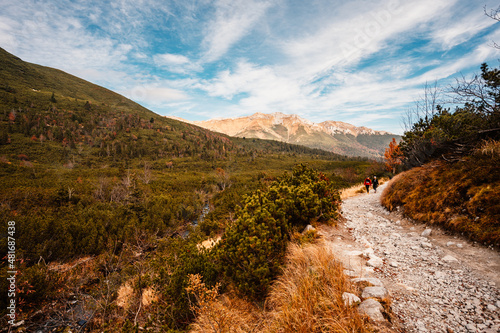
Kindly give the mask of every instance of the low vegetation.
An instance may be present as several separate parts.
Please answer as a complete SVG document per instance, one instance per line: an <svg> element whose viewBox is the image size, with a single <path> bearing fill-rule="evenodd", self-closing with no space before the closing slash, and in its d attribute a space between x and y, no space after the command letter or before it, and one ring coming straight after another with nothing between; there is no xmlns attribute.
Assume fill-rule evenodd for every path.
<svg viewBox="0 0 500 333"><path fill-rule="evenodd" d="M285 259L286 267L272 286L264 308L255 306L233 294L218 296L218 288L208 288L200 281L199 276L192 277L188 290L194 294L195 299L200 300L194 308L197 314L196 320L191 326L191 332L218 332L222 333L239 332L372 332L377 330L369 324L366 317L362 317L358 312L356 306L347 306L341 297L344 292L355 292L355 288L344 275L342 266L335 258L324 243L302 245L292 244L289 248Z"/></svg>
<svg viewBox="0 0 500 333"><path fill-rule="evenodd" d="M384 172L382 164L364 159L352 159L319 150L273 141L235 139L157 115L122 96L57 70L26 63L0 49L0 211L5 231L8 221L15 221L18 321L24 320L18 331L85 329L98 332L133 332L141 327L166 332L184 331L189 328L203 302L185 289L196 285L224 295L237 295L232 301L262 310L272 284L282 271L289 242L308 223L334 223L337 216L338 190L359 182L368 174L381 176ZM218 236L222 240L212 249L201 249L199 243ZM0 238L1 257L6 256L6 238ZM5 314L7 298L0 298L1 313ZM0 280L0 289L7 290L7 280ZM6 316L2 316L0 326L7 327ZM3 260L1 270L4 274L9 268ZM305 215L300 214L296 206L304 211Z"/></svg>
<svg viewBox="0 0 500 333"><path fill-rule="evenodd" d="M469 82L459 82L453 91L459 98L467 100L463 107L458 107L452 112L437 105L435 109L421 117L405 134L399 146L388 150L386 154L387 165L395 169L400 163L409 170L397 176L383 194L381 203L391 210L401 206L405 214L415 220L430 224L439 225L448 230L462 234L475 241L500 247L500 174L498 166L499 162L500 118L500 70L490 68L484 63L481 67L481 76L477 76Z"/></svg>

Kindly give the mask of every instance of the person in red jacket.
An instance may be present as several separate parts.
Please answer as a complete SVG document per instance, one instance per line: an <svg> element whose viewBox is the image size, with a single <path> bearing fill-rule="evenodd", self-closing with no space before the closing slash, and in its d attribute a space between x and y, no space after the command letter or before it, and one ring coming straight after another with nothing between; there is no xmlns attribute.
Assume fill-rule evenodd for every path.
<svg viewBox="0 0 500 333"><path fill-rule="evenodd" d="M367 176L364 182L365 187L366 186L367 193L369 193L369 189L372 184L371 179L368 177Z"/></svg>

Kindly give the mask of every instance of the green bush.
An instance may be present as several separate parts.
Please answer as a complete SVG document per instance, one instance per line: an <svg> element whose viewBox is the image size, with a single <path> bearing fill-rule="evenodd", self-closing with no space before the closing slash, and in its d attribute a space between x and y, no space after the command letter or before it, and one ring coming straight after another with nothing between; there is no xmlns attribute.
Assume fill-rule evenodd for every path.
<svg viewBox="0 0 500 333"><path fill-rule="evenodd" d="M193 274L200 274L207 286L213 287L217 283L219 275L214 262L213 254L209 251L198 249L197 244L199 240L195 235L187 239L175 238L164 241L160 248L154 261L158 274L154 282L160 292L164 306L162 310L163 316L161 319L167 327L174 328L185 327L194 318L194 314L191 310L190 305L190 301L186 289L188 286L188 275Z"/></svg>
<svg viewBox="0 0 500 333"><path fill-rule="evenodd" d="M246 199L245 206L236 212L237 220L225 233L215 249L220 269L228 280L232 282L240 293L254 300L263 300L272 281L278 275L285 256L286 248L292 229L301 229L313 220L325 222L338 218L338 205L340 201L338 193L323 174L308 168L304 165L299 165L293 171L291 175L285 174L272 183L266 192L258 191Z"/></svg>

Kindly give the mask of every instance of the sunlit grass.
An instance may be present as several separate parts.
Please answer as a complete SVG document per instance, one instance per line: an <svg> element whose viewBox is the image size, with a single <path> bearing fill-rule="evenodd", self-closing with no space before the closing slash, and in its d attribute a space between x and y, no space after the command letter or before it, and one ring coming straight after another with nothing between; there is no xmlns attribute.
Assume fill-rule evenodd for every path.
<svg viewBox="0 0 500 333"><path fill-rule="evenodd" d="M239 332L304 332L374 332L373 328L364 318L359 315L355 306L347 306L341 297L344 292L356 292L355 288L343 273L343 267L335 258L324 243L319 243L302 247L295 244L290 244L284 270L272 287L264 307L243 301L231 293L217 297L212 297L210 301L202 302L202 306L196 307L197 319L191 327L191 332L218 332L222 333ZM213 295L213 290L208 290L205 286L205 291L198 293L202 295Z"/></svg>

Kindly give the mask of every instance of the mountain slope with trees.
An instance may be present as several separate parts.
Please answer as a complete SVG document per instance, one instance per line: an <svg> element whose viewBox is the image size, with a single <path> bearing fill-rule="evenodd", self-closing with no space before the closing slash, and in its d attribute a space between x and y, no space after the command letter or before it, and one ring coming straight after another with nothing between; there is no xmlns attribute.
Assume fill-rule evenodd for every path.
<svg viewBox="0 0 500 333"><path fill-rule="evenodd" d="M326 121L319 123L314 123L297 115L278 112L270 114L258 113L246 117L215 119L191 122L204 128L236 137L255 138L274 140L303 145L308 147L321 149L339 154L351 156L360 156L372 158L379 158L383 153L384 149L391 140L395 137L399 142L400 136L383 131L377 131L364 127L358 127L339 121Z"/></svg>
<svg viewBox="0 0 500 333"><path fill-rule="evenodd" d="M186 330L193 319L187 287L189 274L200 274L210 287L217 283L236 286L245 293L247 282L215 265L214 257L198 248L199 243L211 236L222 235L241 223L243 228L255 227L254 237L260 238L261 221L276 221L283 224L287 214L293 217L295 213L289 210L269 216L273 209L266 204L260 215L246 207L245 195L267 191L285 171L292 171L297 164L307 163L313 175L322 174L321 182L329 178L329 194L315 187L319 176L314 176L302 185L293 183L277 187L277 198L287 207L289 201L318 190L318 209L315 202L305 201L305 208L311 203L311 217L320 219L328 207L320 202L338 189L360 181L367 174L383 174L382 164L365 159L345 157L321 150L267 140L233 138L195 126L160 116L117 94L58 70L27 63L0 49L0 211L5 231L8 221L16 221L17 297L20 310L17 320L25 320L19 330L35 331L44 327L62 330L80 328L77 323L82 321L90 331L116 331L117 326L128 332L139 326L153 327L159 331ZM263 273L269 283L273 280L284 253L278 250L275 263L269 263L269 275L263 272L258 259L254 262L257 276ZM1 257L6 256L7 238L0 238ZM289 233L287 228L276 241L288 241ZM3 261L0 270L5 273L9 267ZM3 279L0 289L7 290L7 280ZM1 327L6 327L7 316L2 316ZM247 240L236 240L246 246L251 247ZM1 298L2 309L6 309L5 298ZM233 258L220 252L220 258ZM274 249L274 238L267 244ZM226 238L235 240L237 232ZM232 253L230 245L225 252ZM246 255L236 251L235 256Z"/></svg>

